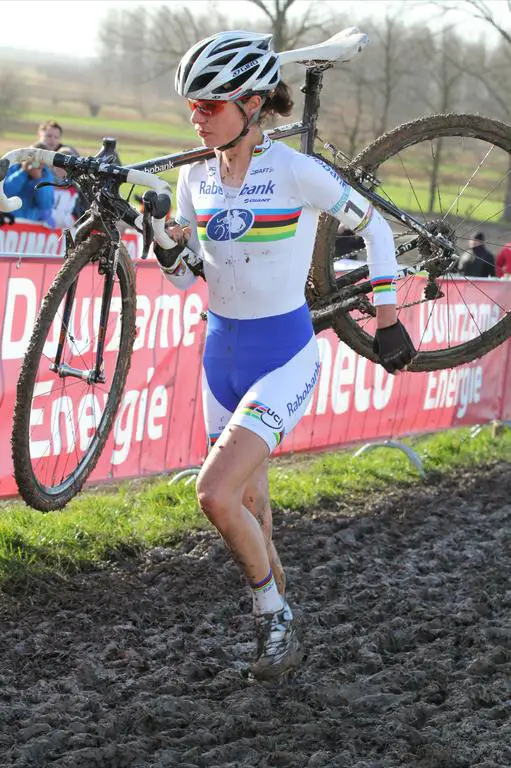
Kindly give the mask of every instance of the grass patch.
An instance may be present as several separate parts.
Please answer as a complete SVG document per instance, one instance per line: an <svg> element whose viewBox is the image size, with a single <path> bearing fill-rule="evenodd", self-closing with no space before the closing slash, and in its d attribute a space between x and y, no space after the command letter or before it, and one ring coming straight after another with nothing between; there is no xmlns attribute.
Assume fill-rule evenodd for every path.
<svg viewBox="0 0 511 768"><path fill-rule="evenodd" d="M188 140L193 141L196 134L190 124L183 120L167 121L144 120L131 118L116 118L100 115L94 117L79 115L59 114L53 118L64 127L64 137L67 129L82 131L86 134L94 133L104 135L122 135L127 134L140 136L140 140L144 141L148 136L159 137L169 141L176 140ZM43 112L29 112L21 115L20 120L34 125L34 134L36 134L38 125L47 118Z"/></svg>
<svg viewBox="0 0 511 768"><path fill-rule="evenodd" d="M42 514L17 501L2 503L0 518L0 580L17 580L49 572L63 574L101 567L127 556L134 556L153 546L168 546L177 541L187 531L210 526L197 506L194 485L170 485L167 477L121 484L118 488L84 492L60 512ZM349 505L350 499L357 499L398 486L412 489L424 480L401 451L376 448L358 457L350 450L331 452L313 456L283 457L275 461L271 471L272 507L283 511L290 509L308 511L326 504ZM490 428L484 428L473 438L469 429L453 430L431 436L406 441L419 455L430 478L448 474L458 468L511 460L511 431L506 429L494 437Z"/></svg>
<svg viewBox="0 0 511 768"><path fill-rule="evenodd" d="M504 208L503 198L497 194L484 198L486 194L478 194L470 195L467 191L457 200L458 188L441 187L441 199L435 198L433 213L441 214L450 208L452 203L456 201L452 210L453 215L461 216L479 221L501 220ZM397 206L412 213L430 212L429 207L430 194L428 186L421 187L415 184L413 191L406 182L400 180L395 183L386 183L384 187L376 190L384 199L388 199Z"/></svg>

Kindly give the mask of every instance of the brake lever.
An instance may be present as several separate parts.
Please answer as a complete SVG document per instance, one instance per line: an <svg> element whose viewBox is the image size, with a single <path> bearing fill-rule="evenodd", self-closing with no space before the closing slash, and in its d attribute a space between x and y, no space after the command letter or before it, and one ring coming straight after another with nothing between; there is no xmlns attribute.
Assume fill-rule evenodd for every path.
<svg viewBox="0 0 511 768"><path fill-rule="evenodd" d="M50 186L60 188L68 188L73 186L72 182L64 182L62 183L58 182L42 181L37 184L33 189L38 190L46 186Z"/></svg>
<svg viewBox="0 0 511 768"><path fill-rule="evenodd" d="M145 203L144 206L142 227L143 243L143 247L141 257L141 259L146 259L148 255L148 252L154 238L154 231L152 223L152 206Z"/></svg>

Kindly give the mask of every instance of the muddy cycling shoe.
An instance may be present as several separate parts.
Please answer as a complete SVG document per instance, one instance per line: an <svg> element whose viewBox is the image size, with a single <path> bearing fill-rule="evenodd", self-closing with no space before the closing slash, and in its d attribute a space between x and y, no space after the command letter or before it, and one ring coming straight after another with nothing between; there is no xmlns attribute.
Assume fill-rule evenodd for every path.
<svg viewBox="0 0 511 768"><path fill-rule="evenodd" d="M302 657L290 607L285 601L282 610L272 614L264 614L255 617L256 625L257 655L256 660L252 666L252 673L257 680L276 680L288 674L299 665Z"/></svg>

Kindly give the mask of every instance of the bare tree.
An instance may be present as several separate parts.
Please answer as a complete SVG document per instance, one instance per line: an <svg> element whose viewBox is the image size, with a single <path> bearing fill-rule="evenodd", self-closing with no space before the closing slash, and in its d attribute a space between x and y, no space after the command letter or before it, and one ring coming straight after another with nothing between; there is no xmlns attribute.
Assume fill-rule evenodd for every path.
<svg viewBox="0 0 511 768"><path fill-rule="evenodd" d="M511 47L511 0L501 0L499 3L499 10L497 15L493 13L492 9L485 0L459 0L455 3L442 4L444 11L454 10L458 12L465 11L470 14L473 18L480 20L493 28L506 43Z"/></svg>
<svg viewBox="0 0 511 768"><path fill-rule="evenodd" d="M341 86L343 94L342 100L334 100L326 112L326 115L321 124L327 126L329 138L338 148L352 157L367 139L367 126L368 122L367 107L371 90L370 82L364 69L360 69L349 73L345 72L336 73L336 88Z"/></svg>
<svg viewBox="0 0 511 768"><path fill-rule="evenodd" d="M306 37L310 36L311 32L316 33L322 32L324 27L317 7L314 3L309 4L304 14L295 22L290 21L290 10L297 0L249 0L265 14L270 23L270 30L273 36L273 45L276 51L282 51L292 49L301 44Z"/></svg>
<svg viewBox="0 0 511 768"><path fill-rule="evenodd" d="M256 28L253 22L236 21L232 13L228 21L212 6L211 13L199 15L190 7L173 8L165 5L150 7L138 7L128 10L110 9L100 32L99 40L100 58L105 90L114 93L130 91L136 103L145 111L144 103L151 100L150 93L169 98L172 92L171 75L181 57L195 42L220 30L235 27ZM296 47L304 38L320 34L319 9L312 3L301 17L291 20L290 11L296 0L249 0L266 16L268 32L273 33L275 49L280 50Z"/></svg>
<svg viewBox="0 0 511 768"><path fill-rule="evenodd" d="M463 10L495 31L498 36L499 43L490 54L484 46L479 48L471 58L463 61L463 70L479 87L482 91L479 95L479 101L484 101L486 110L490 114L495 114L507 122L511 122L511 87L509 83L509 73L511 66L511 0L502 0L497 15L485 0L461 0L457 5L449 4L446 9L459 11ZM511 221L511 155L509 159L508 181L505 194L503 218L507 221Z"/></svg>
<svg viewBox="0 0 511 768"><path fill-rule="evenodd" d="M393 15L387 14L383 22L374 27L375 47L378 59L376 72L376 76L373 81L373 104L375 108L373 128L375 137L390 129L391 115L398 101L405 79L410 75L410 62L407 53L409 46L408 33L403 24Z"/></svg>

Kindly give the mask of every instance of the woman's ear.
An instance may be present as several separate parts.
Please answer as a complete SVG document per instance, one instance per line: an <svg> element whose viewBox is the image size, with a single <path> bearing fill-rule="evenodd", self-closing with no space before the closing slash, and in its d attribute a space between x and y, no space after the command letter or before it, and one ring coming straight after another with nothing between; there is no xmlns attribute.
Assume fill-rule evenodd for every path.
<svg viewBox="0 0 511 768"><path fill-rule="evenodd" d="M250 118L254 114L260 109L262 104L262 100L261 96L255 94L250 97L246 103L247 111Z"/></svg>

